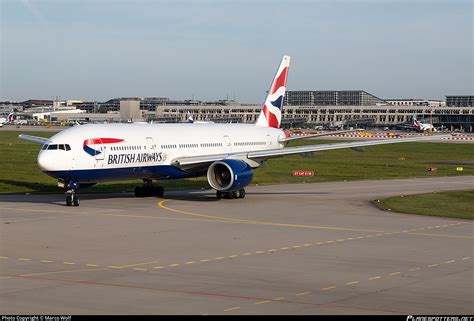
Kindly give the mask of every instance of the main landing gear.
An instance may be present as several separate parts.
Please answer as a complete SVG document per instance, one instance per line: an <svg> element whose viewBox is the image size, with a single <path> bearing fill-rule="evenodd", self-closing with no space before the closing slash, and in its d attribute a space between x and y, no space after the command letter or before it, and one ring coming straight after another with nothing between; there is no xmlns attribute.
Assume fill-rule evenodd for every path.
<svg viewBox="0 0 474 321"><path fill-rule="evenodd" d="M144 180L144 185L135 187L134 193L136 197L147 197L156 196L160 197L164 195L164 191L163 187L159 186L153 184L151 180Z"/></svg>
<svg viewBox="0 0 474 321"><path fill-rule="evenodd" d="M218 200L223 199L230 199L245 198L245 197L246 194L245 189L236 190L236 191L228 192L216 191L216 197Z"/></svg>

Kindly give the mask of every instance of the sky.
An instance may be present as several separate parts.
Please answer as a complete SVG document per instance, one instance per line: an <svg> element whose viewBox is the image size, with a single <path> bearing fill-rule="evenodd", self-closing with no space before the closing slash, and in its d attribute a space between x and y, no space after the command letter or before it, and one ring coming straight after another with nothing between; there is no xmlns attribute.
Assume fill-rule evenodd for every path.
<svg viewBox="0 0 474 321"><path fill-rule="evenodd" d="M474 39L473 35L474 1L470 0L266 0L215 0L175 1L155 0L81 0L0 0L1 61L0 100L51 99L54 95L66 99L78 99L102 101L117 97L168 97L174 99L214 100L232 98L245 103L261 103L283 55L291 55L291 62L287 90L364 90L381 98L421 98L444 99L446 95L474 94Z"/></svg>

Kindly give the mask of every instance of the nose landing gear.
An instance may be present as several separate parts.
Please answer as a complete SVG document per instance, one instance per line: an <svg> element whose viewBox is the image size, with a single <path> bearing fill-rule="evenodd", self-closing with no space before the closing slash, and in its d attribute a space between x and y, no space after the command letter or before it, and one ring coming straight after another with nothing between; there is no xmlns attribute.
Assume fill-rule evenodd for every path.
<svg viewBox="0 0 474 321"><path fill-rule="evenodd" d="M79 198L76 192L79 188L79 183L74 181L70 181L67 186L66 197L66 206L79 206Z"/></svg>
<svg viewBox="0 0 474 321"><path fill-rule="evenodd" d="M79 199L77 195L76 195L74 191L67 191L66 194L66 206L79 206Z"/></svg>

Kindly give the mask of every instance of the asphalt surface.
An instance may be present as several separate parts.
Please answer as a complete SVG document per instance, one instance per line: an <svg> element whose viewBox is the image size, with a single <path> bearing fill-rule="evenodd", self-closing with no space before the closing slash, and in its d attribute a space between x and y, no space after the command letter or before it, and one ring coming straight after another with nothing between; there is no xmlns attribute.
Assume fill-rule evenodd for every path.
<svg viewBox="0 0 474 321"><path fill-rule="evenodd" d="M455 177L250 187L244 200L215 200L212 191L167 192L165 199L153 198L135 198L128 194L107 194L81 195L81 207L64 207L63 195L32 195L0 196L0 314L223 314L474 314L474 238L473 221L402 214L378 210L370 204L371 200L400 194L404 195L423 192L474 188L474 176Z"/></svg>

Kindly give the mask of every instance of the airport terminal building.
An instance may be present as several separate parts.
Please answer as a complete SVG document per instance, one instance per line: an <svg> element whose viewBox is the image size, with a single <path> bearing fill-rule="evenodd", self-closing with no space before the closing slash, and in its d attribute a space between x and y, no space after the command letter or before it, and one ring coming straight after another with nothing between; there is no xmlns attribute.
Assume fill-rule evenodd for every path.
<svg viewBox="0 0 474 321"><path fill-rule="evenodd" d="M317 126L330 127L370 127L374 126L383 127L394 127L411 121L414 114L423 121L431 123L436 127L449 130L460 129L471 132L474 130L474 107L472 103L468 106L449 106L440 100L420 99L396 99L384 100L361 90L359 91L288 91L285 100L285 105L283 111L283 125L289 127L313 127ZM148 112L148 117L158 121L168 122L187 121L191 116L193 120L223 122L230 121L248 123L252 123L256 121L261 109L261 105L192 105L179 104L175 105L162 105L153 112Z"/></svg>
<svg viewBox="0 0 474 321"><path fill-rule="evenodd" d="M313 128L317 126L326 128L369 127L384 127L395 128L411 121L414 114L423 122L432 123L436 128L451 130L458 129L474 132L474 96L447 96L447 101L414 98L406 99L382 99L363 90L327 90L325 91L287 91L283 113L282 126L287 127ZM15 109L23 111L20 116L28 118L36 113L49 114L48 121L124 122L130 121L185 122L191 119L197 121L254 123L260 113L261 105L253 104L241 104L232 100L223 100L208 102L193 100L173 100L162 97L139 98L135 97L113 98L103 103L97 102L69 101L61 107L48 107L46 101L30 100L25 104L15 103ZM8 112L12 105L3 103L4 112Z"/></svg>

